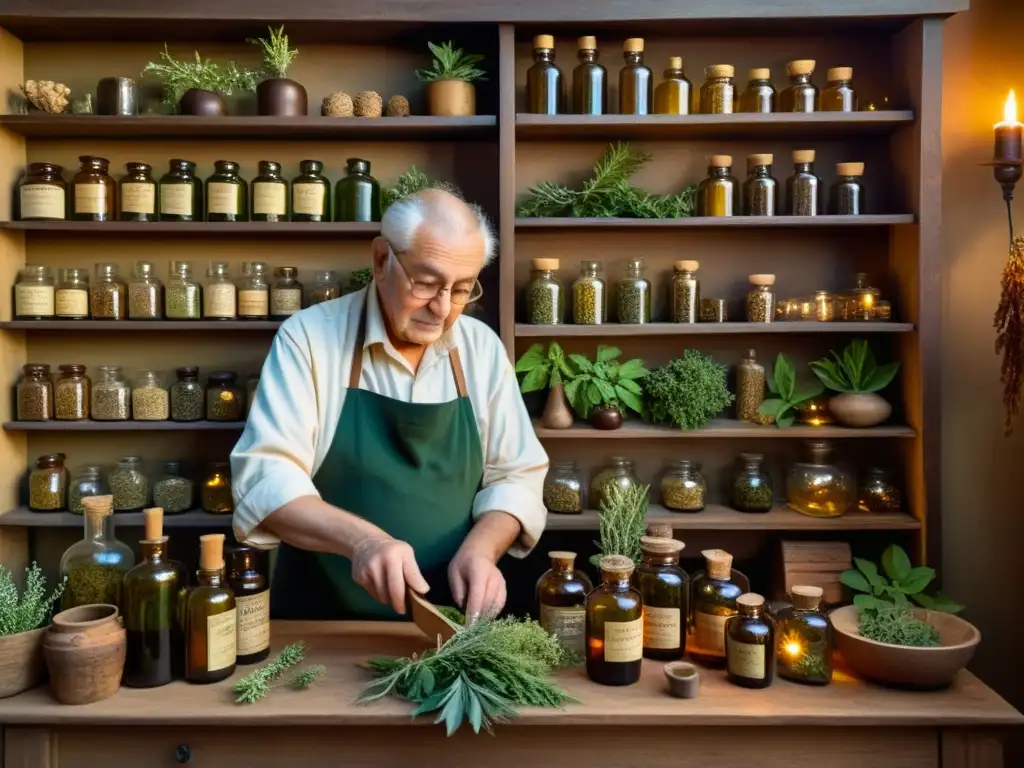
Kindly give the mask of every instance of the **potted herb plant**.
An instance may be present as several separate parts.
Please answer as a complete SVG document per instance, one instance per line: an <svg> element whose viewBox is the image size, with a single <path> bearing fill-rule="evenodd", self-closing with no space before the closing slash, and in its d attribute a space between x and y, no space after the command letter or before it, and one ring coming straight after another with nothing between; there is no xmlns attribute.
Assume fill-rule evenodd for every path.
<svg viewBox="0 0 1024 768"><path fill-rule="evenodd" d="M584 355L574 354L569 356L571 363L569 381L565 388L565 393L575 412L590 422L595 428L608 430L620 428L628 409L642 415L644 405L641 381L649 372L640 359L618 362L621 352L618 348L599 345L593 361Z"/></svg>
<svg viewBox="0 0 1024 768"><path fill-rule="evenodd" d="M882 423L891 415L892 406L877 393L891 383L899 368L899 361L879 366L866 340L853 340L843 351L841 355L832 352L833 359L826 358L810 363L811 370L829 390L840 393L830 398L828 406L831 413L841 424L851 427L869 427Z"/></svg>
<svg viewBox="0 0 1024 768"><path fill-rule="evenodd" d="M728 389L726 379L726 367L696 350L687 349L680 358L675 358L666 365L651 371L644 381L643 387L646 399L645 417L653 423L674 425L684 430L694 430L703 427L717 414L733 402L734 396Z"/></svg>
<svg viewBox="0 0 1024 768"><path fill-rule="evenodd" d="M160 62L148 62L141 75L153 75L163 82L165 103L176 107L178 114L204 116L223 116L228 114L228 108L222 96L230 96L236 90L255 91L258 73L237 67L233 62L223 66L201 57L198 51L194 51L195 61L179 61L172 58L165 44L165 50L160 55Z"/></svg>
<svg viewBox="0 0 1024 768"><path fill-rule="evenodd" d="M0 698L12 696L34 687L42 682L45 669L42 648L42 641L48 625L52 607L59 599L63 591L63 584L59 585L48 595L46 591L46 580L41 569L35 562L25 569L25 588L20 596L11 571L0 564Z"/></svg>
<svg viewBox="0 0 1024 768"><path fill-rule="evenodd" d="M452 40L438 45L428 41L428 46L434 57L431 68L417 70L416 74L420 81L427 84L428 113L435 116L470 116L476 114L474 80L486 80L484 71L475 65L484 59L482 55L465 53L462 49L455 48Z"/></svg>
<svg viewBox="0 0 1024 768"><path fill-rule="evenodd" d="M758 407L758 413L775 423L780 428L792 426L795 421L800 405L818 396L824 389L823 385L816 381L804 387L798 387L795 366L789 357L781 353L777 356L768 385L771 396Z"/></svg>
<svg viewBox="0 0 1024 768"><path fill-rule="evenodd" d="M289 41L283 26L276 29L269 27L269 38L248 39L247 42L259 46L263 54L263 79L256 88L257 102L257 113L262 116L295 117L307 116L308 104L307 92L300 83L287 78L287 71L298 53L296 49L289 49Z"/></svg>
<svg viewBox="0 0 1024 768"><path fill-rule="evenodd" d="M573 374L561 346L553 341L545 351L543 344L535 344L519 358L515 366L516 374L525 374L521 383L521 391L524 395L533 392L549 389L547 401L541 420L542 427L553 429L565 429L572 426L574 419L564 388L563 380Z"/></svg>

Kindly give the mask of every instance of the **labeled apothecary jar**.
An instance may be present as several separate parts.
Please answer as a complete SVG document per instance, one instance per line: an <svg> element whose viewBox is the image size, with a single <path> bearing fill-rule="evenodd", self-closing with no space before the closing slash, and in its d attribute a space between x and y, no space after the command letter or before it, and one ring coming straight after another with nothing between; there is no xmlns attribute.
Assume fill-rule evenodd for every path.
<svg viewBox="0 0 1024 768"><path fill-rule="evenodd" d="M269 319L270 287L266 274L266 264L262 262L245 262L242 267L243 275L238 284L238 315L240 319L261 320Z"/></svg>
<svg viewBox="0 0 1024 768"><path fill-rule="evenodd" d="M772 289L776 279L774 274L753 274L748 277L751 287L746 298L746 307L747 321L753 323L769 323L775 321L775 295Z"/></svg>
<svg viewBox="0 0 1024 768"><path fill-rule="evenodd" d="M733 507L741 512L762 513L770 511L774 503L774 495L771 477L763 467L764 455L759 453L745 453L740 454L730 480L730 502Z"/></svg>
<svg viewBox="0 0 1024 768"><path fill-rule="evenodd" d="M132 412L134 420L147 421L158 421L167 420L170 415L168 389L162 385L158 374L154 371L143 371L138 375L132 393Z"/></svg>
<svg viewBox="0 0 1024 768"><path fill-rule="evenodd" d="M771 72L769 68L757 68L749 70L748 83L745 90L739 95L739 113L771 113L775 110L776 92L771 82Z"/></svg>
<svg viewBox="0 0 1024 768"><path fill-rule="evenodd" d="M635 463L626 457L616 456L611 458L609 466L594 475L590 483L589 490L588 507L595 509L600 509L601 502L612 485L624 490L641 484L635 473Z"/></svg>
<svg viewBox="0 0 1024 768"><path fill-rule="evenodd" d="M622 324L643 324L651 322L651 306L652 302L650 282L643 276L644 264L642 256L629 260L624 277L617 282L616 289L618 322Z"/></svg>
<svg viewBox="0 0 1024 768"><path fill-rule="evenodd" d="M55 292L55 315L57 319L72 320L88 319L90 313L89 274L87 269L68 268L59 270L59 280Z"/></svg>
<svg viewBox="0 0 1024 768"><path fill-rule="evenodd" d="M548 511L553 513L574 514L583 513L583 482L574 462L570 461L553 462L544 481L543 492L543 500Z"/></svg>
<svg viewBox="0 0 1024 768"><path fill-rule="evenodd" d="M214 172L206 181L206 220L210 222L231 222L246 221L248 217L248 205L247 182L239 176L239 165L231 161L214 161Z"/></svg>
<svg viewBox="0 0 1024 768"><path fill-rule="evenodd" d="M35 468L31 472L29 478L29 509L36 512L60 511L65 507L66 474L64 464L66 454L60 453L42 455L37 459Z"/></svg>
<svg viewBox="0 0 1024 768"><path fill-rule="evenodd" d="M110 474L108 480L113 496L113 508L115 512L140 511L149 504L149 484L148 479L141 469L141 458L134 456L126 456L119 460L117 466Z"/></svg>
<svg viewBox="0 0 1024 768"><path fill-rule="evenodd" d="M205 415L205 389L198 379L199 369L193 366L186 366L176 369L177 380L170 388L170 413L172 421L181 422L201 421Z"/></svg>
<svg viewBox="0 0 1024 768"><path fill-rule="evenodd" d="M342 295L340 283L336 273L332 270L314 272L314 281L310 292L309 305L311 306L338 298Z"/></svg>
<svg viewBox="0 0 1024 768"><path fill-rule="evenodd" d="M815 685L826 685L831 681L833 669L833 630L829 618L821 609L823 589L817 586L796 585L791 589L792 607L784 609L776 615L777 670L780 677L799 683Z"/></svg>
<svg viewBox="0 0 1024 768"><path fill-rule="evenodd" d="M258 166L259 175L252 180L252 204L251 221L288 222L288 183L281 175L281 164L271 161L259 161Z"/></svg>
<svg viewBox="0 0 1024 768"><path fill-rule="evenodd" d="M565 297L564 287L556 276L560 263L557 258L533 258L531 262L532 274L526 292L527 319L530 324L539 325L548 325L564 323Z"/></svg>
<svg viewBox="0 0 1024 768"><path fill-rule="evenodd" d="M106 495L110 493L109 487L101 476L101 467L96 465L90 465L82 468L73 475L68 487L68 510L75 514L84 514L84 507L82 501L85 497Z"/></svg>
<svg viewBox="0 0 1024 768"><path fill-rule="evenodd" d="M76 421L87 420L90 416L91 381L86 374L86 366L79 364L64 364L59 366L61 375L54 384L55 419L59 420Z"/></svg>
<svg viewBox="0 0 1024 768"><path fill-rule="evenodd" d="M168 319L179 320L199 320L202 316L202 290L200 284L192 278L192 271L191 264L186 261L171 261L168 281L166 289L166 314Z"/></svg>
<svg viewBox="0 0 1024 768"><path fill-rule="evenodd" d="M243 392L237 385L237 374L230 372L216 372L209 375L207 384L206 397L206 419L213 421L240 421L243 417L244 407Z"/></svg>
<svg viewBox="0 0 1024 768"><path fill-rule="evenodd" d="M116 219L116 206L117 190L116 183L108 173L109 161L104 158L89 156L80 156L81 168L73 179L72 196L72 219L80 221L112 221Z"/></svg>
<svg viewBox="0 0 1024 768"><path fill-rule="evenodd" d="M102 263L95 265L96 276L90 291L90 309L93 320L125 320L127 315L127 286L119 277L118 265L113 263Z"/></svg>
<svg viewBox="0 0 1024 768"><path fill-rule="evenodd" d="M17 387L17 412L19 421L47 421L54 418L53 388L50 372L50 366L45 364L25 364L23 368L23 376Z"/></svg>
<svg viewBox="0 0 1024 768"><path fill-rule="evenodd" d="M678 323L696 323L698 319L700 302L700 283L695 274L699 268L699 262L694 260L681 260L675 262L672 285L672 321Z"/></svg>
<svg viewBox="0 0 1024 768"><path fill-rule="evenodd" d="M120 606L124 576L134 565L134 556L131 548L115 538L112 499L110 495L87 497L84 502L84 537L66 550L61 558L60 573L66 581L61 603L62 610L90 604L110 604Z"/></svg>
<svg viewBox="0 0 1024 768"><path fill-rule="evenodd" d="M159 181L159 217L161 221L202 221L204 209L203 202L203 182L195 177L196 164L190 161L172 158L169 162L169 170Z"/></svg>
<svg viewBox="0 0 1024 768"><path fill-rule="evenodd" d="M163 318L164 302L163 283L156 277L153 263L146 261L137 261L134 267L134 276L128 284L128 318L132 320L156 320Z"/></svg>
<svg viewBox="0 0 1024 768"><path fill-rule="evenodd" d="M302 309L303 284L297 280L298 268L287 266L278 268L276 272L277 279L270 291L270 316L277 319L285 319L296 313Z"/></svg>
<svg viewBox="0 0 1024 768"><path fill-rule="evenodd" d="M699 512L705 508L706 500L706 484L705 479L700 471L701 465L697 462L686 460L671 461L662 477L660 487L662 504L669 509L680 512Z"/></svg>
<svg viewBox="0 0 1024 768"><path fill-rule="evenodd" d="M63 167L57 164L41 162L28 164L25 177L19 182L19 219L23 221L61 221L67 219L67 183L62 179Z"/></svg>
<svg viewBox="0 0 1024 768"><path fill-rule="evenodd" d="M323 163L317 160L302 160L299 165L301 174L292 181L292 220L307 222L329 222L331 217L331 183L322 175Z"/></svg>
<svg viewBox="0 0 1024 768"><path fill-rule="evenodd" d="M14 294L14 311L15 319L22 320L35 320L52 319L55 314L55 288L52 272L47 266L27 265L23 269L15 285Z"/></svg>
<svg viewBox="0 0 1024 768"><path fill-rule="evenodd" d="M182 513L192 508L194 497L194 485L192 481L181 475L181 461L166 461L163 466L163 471L153 482L153 505L162 508L166 514L177 514Z"/></svg>
<svg viewBox="0 0 1024 768"><path fill-rule="evenodd" d="M97 366L97 376L92 386L91 399L91 417L95 420L111 421L128 420L131 414L131 388L121 375L121 368L117 366L105 366Z"/></svg>
<svg viewBox="0 0 1024 768"><path fill-rule="evenodd" d="M705 81L700 90L700 114L731 114L734 110L736 97L734 80L735 70L732 65L719 64L705 67Z"/></svg>
<svg viewBox="0 0 1024 768"><path fill-rule="evenodd" d="M230 469L229 463L212 463L203 479L201 490L201 506L204 511L215 514L230 514L234 511L233 502Z"/></svg>
<svg viewBox="0 0 1024 768"><path fill-rule="evenodd" d="M212 262L209 266L207 272L207 281L203 295L203 316L208 319L234 320L237 316L237 289L230 277L230 271L228 262Z"/></svg>
<svg viewBox="0 0 1024 768"><path fill-rule="evenodd" d="M146 163L130 162L126 164L127 174L119 180L119 196L120 200L119 219L125 221L148 222L158 221L157 184L151 175L152 167Z"/></svg>
<svg viewBox="0 0 1024 768"><path fill-rule="evenodd" d="M573 323L578 324L602 324L606 322L607 316L607 298L605 281L598 276L602 268L600 262L588 260L580 263L580 273L573 285Z"/></svg>
<svg viewBox="0 0 1024 768"><path fill-rule="evenodd" d="M898 487L892 482L888 472L880 467L870 467L865 472L858 486L856 506L861 511L873 513L899 512L901 508L901 493Z"/></svg>
<svg viewBox="0 0 1024 768"><path fill-rule="evenodd" d="M806 457L804 461L793 464L787 476L787 505L799 513L813 517L830 518L841 516L850 508L854 500L854 485L849 475L830 461L831 447L827 441L810 441L805 446Z"/></svg>

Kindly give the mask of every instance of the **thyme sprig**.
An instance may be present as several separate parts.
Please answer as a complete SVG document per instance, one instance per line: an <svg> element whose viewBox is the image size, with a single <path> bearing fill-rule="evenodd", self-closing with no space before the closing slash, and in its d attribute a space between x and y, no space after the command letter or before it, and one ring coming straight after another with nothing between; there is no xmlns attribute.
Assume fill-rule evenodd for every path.
<svg viewBox="0 0 1024 768"><path fill-rule="evenodd" d="M288 645L269 663L259 668L237 681L231 690L237 694L236 703L253 703L265 697L275 688L285 685L303 690L309 688L315 680L323 674L326 669L321 665L315 665L299 671L286 683L271 684L277 681L288 671L303 661L305 656L306 644L303 640Z"/></svg>
<svg viewBox="0 0 1024 768"><path fill-rule="evenodd" d="M34 630L43 625L49 618L52 607L60 598L64 590L64 582L59 583L49 595L46 590L46 579L38 563L34 562L26 568L25 590L20 594L12 571L0 564L0 636L6 636Z"/></svg>

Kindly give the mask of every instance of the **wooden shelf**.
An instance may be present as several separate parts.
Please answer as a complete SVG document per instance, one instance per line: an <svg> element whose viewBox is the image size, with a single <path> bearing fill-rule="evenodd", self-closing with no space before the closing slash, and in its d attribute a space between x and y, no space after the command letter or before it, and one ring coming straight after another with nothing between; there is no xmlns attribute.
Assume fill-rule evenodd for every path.
<svg viewBox="0 0 1024 768"><path fill-rule="evenodd" d="M0 322L0 329L31 331L63 331L109 332L186 331L190 330L201 331L256 331L275 330L280 327L282 321L202 320L191 321L169 320L142 321L138 320L111 321L107 320L17 320Z"/></svg>
<svg viewBox="0 0 1024 768"><path fill-rule="evenodd" d="M18 507L0 515L0 526L17 526L33 528L81 528L83 524L83 516L67 512L35 512L25 507ZM180 514L164 514L164 528L186 527L227 529L231 527L232 514L212 514L197 508ZM114 514L115 526L144 527L144 517L141 512Z"/></svg>
<svg viewBox="0 0 1024 768"><path fill-rule="evenodd" d="M600 325L579 325L573 324L551 325L515 324L516 337L562 338L567 337L629 337L652 336L726 335L794 334L835 333L878 334L914 332L913 323L879 322L802 322L749 323L745 322L707 323L668 323L628 324L608 323Z"/></svg>
<svg viewBox="0 0 1024 768"><path fill-rule="evenodd" d="M616 140L683 140L765 137L784 137L788 139L828 137L839 135L887 134L914 122L912 111L864 111L847 113L832 112L710 115L706 114L678 115L542 115L523 113L516 114L516 140L541 140L554 141L571 139Z"/></svg>
<svg viewBox="0 0 1024 768"><path fill-rule="evenodd" d="M872 214L851 216L826 215L816 216L771 216L689 217L670 219L593 218L515 218L516 230L589 229L668 229L696 227L701 228L800 228L888 226L915 223L914 214Z"/></svg>
<svg viewBox="0 0 1024 768"><path fill-rule="evenodd" d="M16 230L37 233L87 235L128 235L151 236L156 234L186 237L227 236L292 237L300 235L329 237L350 236L373 236L379 234L381 225L377 222L136 222L123 221L101 222L67 221L0 221L0 229Z"/></svg>
<svg viewBox="0 0 1024 768"><path fill-rule="evenodd" d="M851 428L836 426L824 426L820 427L798 426L781 429L773 425L760 426L733 419L713 419L707 427L686 431L671 427L643 423L639 421L629 421L617 430L599 430L581 422L567 429L547 429L534 422L536 434L541 439L717 439L730 438L763 439L860 438L911 438L917 435L913 428L899 425L864 428Z"/></svg>
<svg viewBox="0 0 1024 768"><path fill-rule="evenodd" d="M29 432L84 432L165 431L239 431L245 428L245 421L222 422L218 421L174 422L170 421L63 421L54 420L50 421L12 421L4 422L3 427L5 431Z"/></svg>
<svg viewBox="0 0 1024 768"><path fill-rule="evenodd" d="M217 139L292 140L340 139L349 140L461 140L469 138L486 138L496 133L497 119L492 115L461 117L410 116L403 118L364 118L233 116L220 117L147 115L136 116L60 115L25 114L21 115L0 115L0 126L30 139L107 139L130 140L142 139L205 140Z"/></svg>

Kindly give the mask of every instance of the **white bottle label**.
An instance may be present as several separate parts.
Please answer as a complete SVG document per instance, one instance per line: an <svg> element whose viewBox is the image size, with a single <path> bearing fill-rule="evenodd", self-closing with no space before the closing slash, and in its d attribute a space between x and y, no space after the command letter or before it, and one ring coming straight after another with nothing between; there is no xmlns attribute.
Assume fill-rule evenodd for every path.
<svg viewBox="0 0 1024 768"><path fill-rule="evenodd" d="M41 286L37 285L17 285L15 289L15 316L33 316L52 317L55 313L55 291L52 285Z"/></svg>
<svg viewBox="0 0 1024 768"><path fill-rule="evenodd" d="M744 643L735 641L730 638L727 642L727 665L729 673L741 677L760 680L766 677L765 646L761 645Z"/></svg>
<svg viewBox="0 0 1024 768"><path fill-rule="evenodd" d="M237 655L244 656L261 651L269 646L270 638L270 590L266 589L257 595L242 595L236 596L236 608L238 616L237 635Z"/></svg>
<svg viewBox="0 0 1024 768"><path fill-rule="evenodd" d="M292 191L292 205L294 214L313 215L322 215L325 195L325 185L308 183L293 184Z"/></svg>
<svg viewBox="0 0 1024 768"><path fill-rule="evenodd" d="M222 182L211 182L207 184L207 209L210 214L239 215L239 202L238 187L233 184Z"/></svg>
<svg viewBox="0 0 1024 768"><path fill-rule="evenodd" d="M263 317L269 315L269 291L260 289L244 289L238 291L238 313L241 316L252 317Z"/></svg>
<svg viewBox="0 0 1024 768"><path fill-rule="evenodd" d="M277 316L289 316L298 312L301 308L301 289L295 288L275 289L271 289L271 314Z"/></svg>
<svg viewBox="0 0 1024 768"><path fill-rule="evenodd" d="M90 184L80 183L74 185L74 209L76 214L90 214L95 215L108 214L107 204L106 185L100 184Z"/></svg>
<svg viewBox="0 0 1024 768"><path fill-rule="evenodd" d="M193 189L191 184L161 184L160 189L160 211L161 215L194 216L193 205Z"/></svg>
<svg viewBox="0 0 1024 768"><path fill-rule="evenodd" d="M64 189L46 184L27 184L20 188L21 215L22 219L41 219L62 220L66 219L66 197Z"/></svg>
<svg viewBox="0 0 1024 768"><path fill-rule="evenodd" d="M55 293L55 313L57 317L73 317L80 318L89 316L89 299L88 292L84 289L58 289Z"/></svg>
<svg viewBox="0 0 1024 768"><path fill-rule="evenodd" d="M145 183L123 183L121 187L121 209L122 213L146 214L151 215L155 213L156 185Z"/></svg>
<svg viewBox="0 0 1024 768"><path fill-rule="evenodd" d="M643 644L645 648L658 649L676 649L681 647L681 612L679 608L659 608L644 605L644 635Z"/></svg>
<svg viewBox="0 0 1024 768"><path fill-rule="evenodd" d="M627 622L604 622L604 661L609 662L633 662L641 659L643 650L643 618Z"/></svg>
<svg viewBox="0 0 1024 768"><path fill-rule="evenodd" d="M233 608L229 611L207 617L207 671L211 672L228 667L236 663L237 657L237 609Z"/></svg>
<svg viewBox="0 0 1024 768"><path fill-rule="evenodd" d="M286 215L286 184L280 183L262 182L253 184L253 214L266 214L282 216Z"/></svg>
<svg viewBox="0 0 1024 768"><path fill-rule="evenodd" d="M230 283L214 283L206 286L204 293L204 316L210 318L236 318L236 287Z"/></svg>
<svg viewBox="0 0 1024 768"><path fill-rule="evenodd" d="M585 652L585 606L571 607L556 607L541 604L540 609L540 625L547 632L555 635L564 646L583 659Z"/></svg>

